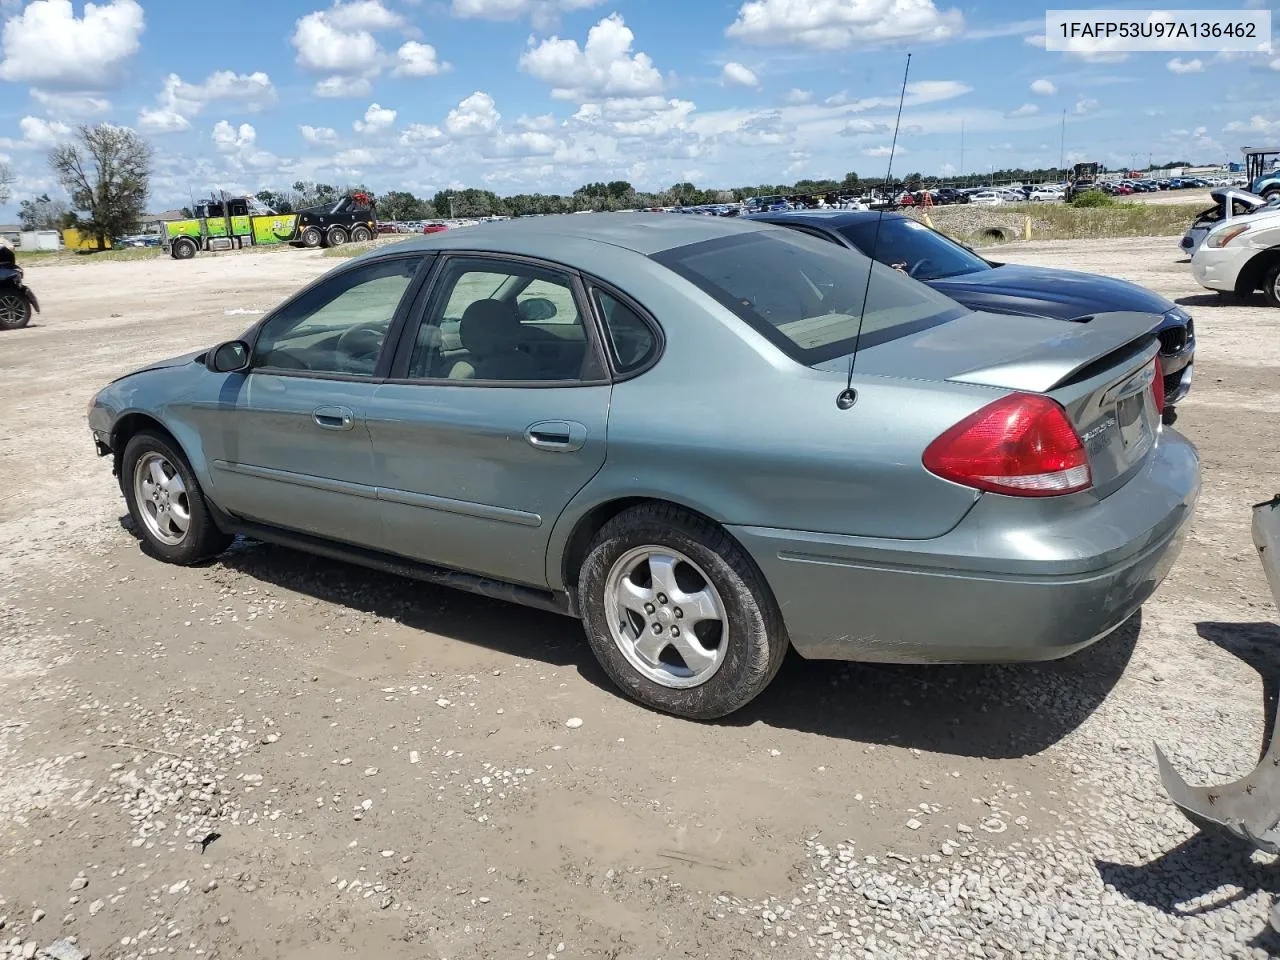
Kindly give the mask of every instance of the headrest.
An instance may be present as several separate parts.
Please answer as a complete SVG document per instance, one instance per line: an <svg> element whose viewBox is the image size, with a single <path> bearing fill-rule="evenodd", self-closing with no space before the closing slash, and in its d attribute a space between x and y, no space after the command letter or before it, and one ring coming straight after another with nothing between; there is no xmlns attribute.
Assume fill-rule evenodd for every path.
<svg viewBox="0 0 1280 960"><path fill-rule="evenodd" d="M490 355L514 349L518 345L520 337L520 320L513 308L508 304L492 299L484 299L472 303L465 311L459 325L459 336L463 347L474 355Z"/></svg>

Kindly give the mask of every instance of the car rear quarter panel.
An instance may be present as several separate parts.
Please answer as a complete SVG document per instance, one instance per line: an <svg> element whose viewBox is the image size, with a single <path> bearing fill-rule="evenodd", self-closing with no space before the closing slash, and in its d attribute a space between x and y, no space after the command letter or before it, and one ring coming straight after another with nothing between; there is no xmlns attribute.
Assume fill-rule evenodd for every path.
<svg viewBox="0 0 1280 960"><path fill-rule="evenodd" d="M596 507L626 498L654 498L685 505L723 524L914 540L938 537L954 527L974 504L977 493L928 473L920 462L925 447L946 428L1005 392L994 388L874 376L855 376L858 401L849 411L836 408L846 377L795 363L693 285L648 261L635 275L606 277L644 305L664 327L667 348L658 363L644 374L616 384L612 394L605 465L562 513L549 544L548 577L553 586L563 587L562 558L574 530Z"/></svg>

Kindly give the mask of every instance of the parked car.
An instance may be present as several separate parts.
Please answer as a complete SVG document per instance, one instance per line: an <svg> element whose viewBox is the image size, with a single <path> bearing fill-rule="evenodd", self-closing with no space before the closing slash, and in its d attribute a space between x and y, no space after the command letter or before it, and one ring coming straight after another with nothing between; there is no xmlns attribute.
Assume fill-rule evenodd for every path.
<svg viewBox="0 0 1280 960"><path fill-rule="evenodd" d="M1137 284L1098 275L990 261L912 218L887 213L877 225L878 213L813 214L760 215L750 218L799 230L874 257L884 264L897 268L973 310L1091 323L1095 315L1115 311L1135 311L1151 315L1151 327L1159 339L1166 419L1173 420L1176 406L1191 389L1196 344L1193 319L1185 309Z"/></svg>
<svg viewBox="0 0 1280 960"><path fill-rule="evenodd" d="M289 298L238 339L145 367L106 386L91 402L88 421L97 452L111 459L139 536L159 559L187 565L218 554L236 533L582 617L590 647L619 688L646 705L691 718L722 717L761 693L791 647L808 658L926 662L1042 660L1064 656L1109 634L1139 608L1172 567L1200 486L1197 455L1188 440L1161 426L1157 347L1146 316L1121 312L1069 327L1053 319L972 312L936 291L850 250L789 230L734 218L619 216L533 218L418 238L351 259Z"/></svg>
<svg viewBox="0 0 1280 960"><path fill-rule="evenodd" d="M1280 192L1269 199L1235 188L1219 188L1210 192L1215 205L1197 215L1179 243L1180 248L1190 256L1194 255L1212 228L1228 219L1262 211L1266 209L1280 211Z"/></svg>
<svg viewBox="0 0 1280 960"><path fill-rule="evenodd" d="M969 203L977 205L999 205L1006 202L1003 196L993 191L981 191L970 194Z"/></svg>
<svg viewBox="0 0 1280 960"><path fill-rule="evenodd" d="M1036 187L1029 192L1028 199L1033 202L1060 201L1064 200L1064 192L1054 187Z"/></svg>
<svg viewBox="0 0 1280 960"><path fill-rule="evenodd" d="M1276 209L1268 205L1255 212L1231 218L1217 224L1210 229L1191 259L1192 274L1197 283L1206 288L1246 296L1260 289L1270 305L1280 307L1280 217L1276 216Z"/></svg>

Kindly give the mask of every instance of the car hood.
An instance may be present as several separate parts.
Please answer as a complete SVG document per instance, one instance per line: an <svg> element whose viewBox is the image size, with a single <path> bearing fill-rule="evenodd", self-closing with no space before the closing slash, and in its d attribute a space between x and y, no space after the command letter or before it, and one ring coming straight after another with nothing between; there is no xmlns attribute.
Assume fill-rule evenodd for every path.
<svg viewBox="0 0 1280 960"><path fill-rule="evenodd" d="M1061 320L1069 320L1092 314L1122 311L1164 314L1176 307L1171 301L1138 285L1117 279L1079 272L1013 264L1004 264L974 273L928 281L930 286L973 310L1043 316Z"/></svg>
<svg viewBox="0 0 1280 960"><path fill-rule="evenodd" d="M164 360L158 361L133 371L111 382L115 383L132 376L152 371L181 366L191 363L199 358L203 358L208 352L208 348L199 350Z"/></svg>

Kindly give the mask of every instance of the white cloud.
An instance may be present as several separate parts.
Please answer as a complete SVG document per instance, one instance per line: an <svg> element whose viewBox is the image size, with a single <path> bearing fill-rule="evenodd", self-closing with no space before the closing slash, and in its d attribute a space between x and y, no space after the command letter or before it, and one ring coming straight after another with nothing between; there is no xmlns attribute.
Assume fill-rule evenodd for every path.
<svg viewBox="0 0 1280 960"><path fill-rule="evenodd" d="M347 77L335 75L320 80L313 86L313 92L315 96L323 98L363 98L369 96L372 92L372 85L369 79L365 77Z"/></svg>
<svg viewBox="0 0 1280 960"><path fill-rule="evenodd" d="M1204 63L1198 58L1185 61L1178 57L1174 57L1168 61L1166 65L1168 70L1176 74L1182 74L1199 73L1204 72Z"/></svg>
<svg viewBox="0 0 1280 960"><path fill-rule="evenodd" d="M546 27L554 23L560 13L587 9L600 4L604 0L452 0L452 12L456 17L506 21L527 17L531 18L535 26Z"/></svg>
<svg viewBox="0 0 1280 960"><path fill-rule="evenodd" d="M909 82L906 86L903 102L904 106L914 106L956 98L972 91L972 87L960 81L945 80L943 81L921 81ZM824 104L829 107L843 107L852 112L884 108L897 108L900 95L863 98L851 98L845 90L826 98Z"/></svg>
<svg viewBox="0 0 1280 960"><path fill-rule="evenodd" d="M1056 86L1052 81L1042 78L1034 81L1030 84L1030 89L1032 93L1042 96L1054 96L1058 91Z"/></svg>
<svg viewBox="0 0 1280 960"><path fill-rule="evenodd" d="M543 114L532 117L521 116L516 122L519 127L527 130L544 132L555 128L560 123L553 114Z"/></svg>
<svg viewBox="0 0 1280 960"><path fill-rule="evenodd" d="M19 121L20 139L0 138L0 148L9 149L45 149L55 146L71 134L71 127L58 121L31 116L25 116Z"/></svg>
<svg viewBox="0 0 1280 960"><path fill-rule="evenodd" d="M1032 116L1038 113L1040 108L1036 104L1030 103L1026 103L1009 112L1007 116L1011 118L1019 118Z"/></svg>
<svg viewBox="0 0 1280 960"><path fill-rule="evenodd" d="M337 75L366 74L380 70L383 53L374 33L404 26L403 18L385 7L377 0L356 0L347 3L337 2L330 8L309 13L297 20L290 41L297 50L296 61L304 70Z"/></svg>
<svg viewBox="0 0 1280 960"><path fill-rule="evenodd" d="M589 30L585 46L580 47L576 41L553 36L535 45L532 37L519 62L522 70L552 86L552 97L583 102L597 97L640 96L662 92L663 80L648 54L631 52L634 34L617 13L603 19Z"/></svg>
<svg viewBox="0 0 1280 960"><path fill-rule="evenodd" d="M500 115L495 108L495 100L485 92L477 91L461 101L447 116L445 123L446 128L451 135L461 137L490 133L497 129L500 119Z"/></svg>
<svg viewBox="0 0 1280 960"><path fill-rule="evenodd" d="M840 131L841 135L848 136L855 136L873 134L887 134L893 129L887 122L876 122L862 118L856 118L848 121Z"/></svg>
<svg viewBox="0 0 1280 960"><path fill-rule="evenodd" d="M721 78L724 84L734 86L758 88L760 84L756 74L745 65L735 62L728 62L723 66Z"/></svg>
<svg viewBox="0 0 1280 960"><path fill-rule="evenodd" d="M831 50L873 46L905 41L928 42L952 39L963 33L964 21L959 9L940 11L931 0L751 0L740 7L737 18L725 31L728 37L746 42L773 45L790 45Z"/></svg>
<svg viewBox="0 0 1280 960"><path fill-rule="evenodd" d="M337 134L334 129L326 127L316 127L308 125L300 125L299 129L304 141L313 146L323 146L333 144L337 139Z"/></svg>
<svg viewBox="0 0 1280 960"><path fill-rule="evenodd" d="M1042 49L1046 49L1047 41L1045 34L1026 35L1023 39L1024 44Z"/></svg>
<svg viewBox="0 0 1280 960"><path fill-rule="evenodd" d="M1261 115L1253 115L1248 122L1235 121L1228 123L1224 129L1227 132L1240 132L1270 134L1280 133L1280 120L1270 120Z"/></svg>
<svg viewBox="0 0 1280 960"><path fill-rule="evenodd" d="M241 123L238 128L225 120L220 120L214 126L211 137L216 149L220 152L229 153L249 148L256 144L256 129L248 123Z"/></svg>
<svg viewBox="0 0 1280 960"><path fill-rule="evenodd" d="M651 96L639 98L612 98L596 103L583 104L572 118L575 123L602 130L616 137L647 139L666 136L676 131L687 129L687 122L696 110L695 104L690 101Z"/></svg>
<svg viewBox="0 0 1280 960"><path fill-rule="evenodd" d="M416 124L410 124L400 136L399 141L402 146L411 147L429 146L443 142L446 138L444 133L436 125Z"/></svg>
<svg viewBox="0 0 1280 960"><path fill-rule="evenodd" d="M882 158L888 158L891 154L895 155L902 154L909 152L903 146L899 145L895 148L885 145L868 148L863 150L863 154L869 157Z"/></svg>
<svg viewBox="0 0 1280 960"><path fill-rule="evenodd" d="M101 115L111 111L111 103L106 98L87 93L45 91L38 88L30 88L30 95L44 107L46 111L55 116L80 118Z"/></svg>
<svg viewBox="0 0 1280 960"><path fill-rule="evenodd" d="M372 103L365 112L363 120L356 120L353 125L356 132L366 134L375 134L389 129L396 119L397 111L382 107L377 103Z"/></svg>
<svg viewBox="0 0 1280 960"><path fill-rule="evenodd" d="M393 71L395 76L416 77L436 76L450 69L450 64L439 60L437 52L433 46L415 41L407 41L397 51L397 65Z"/></svg>
<svg viewBox="0 0 1280 960"><path fill-rule="evenodd" d="M186 117L174 110L162 107L156 108L143 108L139 113L137 120L139 128L144 132L156 134L181 132L191 129L191 124Z"/></svg>
<svg viewBox="0 0 1280 960"><path fill-rule="evenodd" d="M808 103L812 98L812 92L797 88L793 88L787 92L784 98L787 103L792 104L801 104Z"/></svg>
<svg viewBox="0 0 1280 960"><path fill-rule="evenodd" d="M0 62L0 80L29 82L43 88L83 91L97 91L114 85L121 79L123 64L139 50L139 38L145 27L144 11L136 0L110 0L106 3L86 3L83 17L76 18L71 0L33 0L23 11L8 19L3 30L3 58Z"/></svg>
<svg viewBox="0 0 1280 960"><path fill-rule="evenodd" d="M238 74L230 70L221 70L210 74L201 84L186 83L176 72L168 75L157 98L161 105L175 109L186 115L197 114L212 102L233 103L251 112L257 112L277 102L277 94L269 74L259 71L249 74Z"/></svg>
<svg viewBox="0 0 1280 960"><path fill-rule="evenodd" d="M1096 99L1088 98L1084 98L1076 102L1073 112L1076 114L1081 115L1092 112L1098 108L1099 103Z"/></svg>

